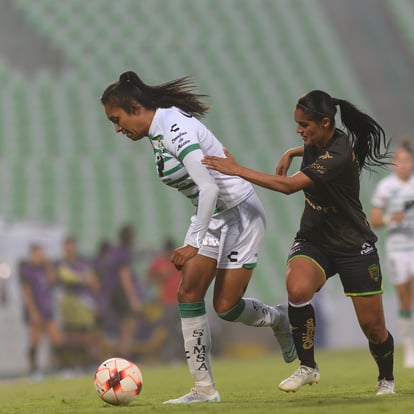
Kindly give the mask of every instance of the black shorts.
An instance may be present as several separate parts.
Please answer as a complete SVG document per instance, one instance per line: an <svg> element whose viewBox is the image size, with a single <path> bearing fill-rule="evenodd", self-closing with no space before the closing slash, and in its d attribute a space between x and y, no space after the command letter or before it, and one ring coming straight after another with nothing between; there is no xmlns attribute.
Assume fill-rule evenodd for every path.
<svg viewBox="0 0 414 414"><path fill-rule="evenodd" d="M367 242L362 245L360 249L349 252L326 252L308 241L303 239L295 239L288 256L288 262L297 257L306 257L313 261L322 271L327 279L338 273L346 296L365 296L383 293L383 283L378 253L374 244Z"/></svg>

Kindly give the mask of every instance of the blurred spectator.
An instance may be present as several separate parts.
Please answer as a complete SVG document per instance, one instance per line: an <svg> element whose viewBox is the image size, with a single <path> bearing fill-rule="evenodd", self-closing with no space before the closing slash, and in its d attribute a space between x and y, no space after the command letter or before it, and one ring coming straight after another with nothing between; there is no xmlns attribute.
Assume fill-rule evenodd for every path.
<svg viewBox="0 0 414 414"><path fill-rule="evenodd" d="M134 269L133 245L135 236L133 227L130 225L126 225L120 228L118 236L118 245L111 249L110 254L108 267L102 281L102 294L105 311L105 320L109 321L111 318L119 336L117 354L122 357L129 358L131 357L134 339L139 323L139 318L143 309L139 294L139 288L138 279Z"/></svg>
<svg viewBox="0 0 414 414"><path fill-rule="evenodd" d="M393 164L393 172L379 181L372 197L372 206L370 218L372 225L376 227L385 227L387 232L385 245L386 253L386 263L389 277L397 294L399 305L398 321L400 334L403 344L403 365L408 368L414 368L414 320L413 315L414 293L414 152L410 140L404 140L394 153Z"/></svg>
<svg viewBox="0 0 414 414"><path fill-rule="evenodd" d="M176 246L172 239L167 238L164 243L162 251L150 263L147 276L148 282L153 283L157 286L159 301L164 311L162 320L162 324L167 333L166 341L162 349L162 353L161 357L166 361L173 362L177 360L181 360L183 345L181 337L181 324L178 311L177 296L178 287L181 280L181 272L175 267L170 258Z"/></svg>
<svg viewBox="0 0 414 414"><path fill-rule="evenodd" d="M65 357L69 365L74 368L86 369L93 362L98 362L99 360L93 339L93 332L95 325L96 304L95 300L99 287L97 279L90 265L86 259L79 256L77 250L77 243L75 237L68 237L64 242L62 259L57 262L57 273L59 282L62 289L62 295L60 304L61 312L65 334Z"/></svg>
<svg viewBox="0 0 414 414"><path fill-rule="evenodd" d="M96 345L97 353L102 361L105 357L106 359L105 350L105 336L106 320L104 312L105 312L105 302L104 293L102 289L102 286L110 268L111 252L111 244L108 240L104 239L99 244L96 255L93 259L93 268L99 284L99 290L95 298L96 305L95 328L93 336L93 340Z"/></svg>
<svg viewBox="0 0 414 414"><path fill-rule="evenodd" d="M55 368L62 368L63 356L62 352L63 342L62 334L56 321L54 313L52 287L56 280L56 275L53 267L46 257L42 246L38 244L33 244L30 248L29 256L27 260L22 260L19 267L20 277L22 288L25 319L28 323L30 335L30 346L28 352L28 357L30 369L30 373L35 377L39 374L38 369L37 352L43 331L47 334L52 345L52 350L54 358L53 364Z"/></svg>

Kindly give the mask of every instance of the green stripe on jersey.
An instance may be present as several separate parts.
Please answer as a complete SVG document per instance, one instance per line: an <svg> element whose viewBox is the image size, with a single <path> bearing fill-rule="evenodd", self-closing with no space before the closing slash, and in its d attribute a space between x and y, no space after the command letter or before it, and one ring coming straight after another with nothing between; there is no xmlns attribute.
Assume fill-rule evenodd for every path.
<svg viewBox="0 0 414 414"><path fill-rule="evenodd" d="M201 149L199 144L192 144L183 150L178 157L178 159L182 162L186 155L190 152L197 149Z"/></svg>
<svg viewBox="0 0 414 414"><path fill-rule="evenodd" d="M183 168L184 167L180 164L178 165L173 168L169 170L167 170L163 172L163 176L167 176L170 175Z"/></svg>
<svg viewBox="0 0 414 414"><path fill-rule="evenodd" d="M187 179L188 177L189 179L189 174L185 174L185 175L173 181L168 182L169 187L170 186L174 186L174 185L179 183Z"/></svg>
<svg viewBox="0 0 414 414"><path fill-rule="evenodd" d="M190 195L186 196L191 199L198 197L199 193L198 191L197 193Z"/></svg>
<svg viewBox="0 0 414 414"><path fill-rule="evenodd" d="M184 191L190 188L195 187L196 187L196 184L194 182L190 182L190 183L184 186L179 188L179 191Z"/></svg>

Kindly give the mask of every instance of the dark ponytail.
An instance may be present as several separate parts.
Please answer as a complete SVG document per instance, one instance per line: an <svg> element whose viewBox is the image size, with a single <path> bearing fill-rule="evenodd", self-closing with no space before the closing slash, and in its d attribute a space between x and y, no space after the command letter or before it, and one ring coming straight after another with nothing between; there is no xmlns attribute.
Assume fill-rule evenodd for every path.
<svg viewBox="0 0 414 414"><path fill-rule="evenodd" d="M352 104L346 100L338 99L341 115L341 119L342 123L346 129L351 140L351 144L353 148L357 158L360 170L364 168L371 171L371 167L379 166L382 167L390 164L390 155L389 151L390 141L386 139L385 133L382 127L371 117L361 111ZM382 152L381 146L384 146L384 152Z"/></svg>
<svg viewBox="0 0 414 414"><path fill-rule="evenodd" d="M176 106L183 111L196 117L201 118L209 110L209 106L205 105L201 100L208 95L194 93L195 86L189 77L180 78L163 84L152 86L145 84L134 71L129 71L121 74L118 81L111 84L104 91L101 98L101 104L120 107L128 113L132 113L133 109L133 102L135 101L148 109L167 108L172 106Z"/></svg>
<svg viewBox="0 0 414 414"><path fill-rule="evenodd" d="M382 127L370 116L362 112L351 103L345 100L332 97L324 91L314 90L299 99L297 106L303 110L314 120L320 122L324 117L328 117L331 122L331 127L335 127L335 117L337 110L336 106L340 107L340 117L348 135L358 163L360 170L364 169L371 170L371 167L380 166L382 167L390 164L390 153L388 152L390 141L386 139L385 133ZM384 146L384 152L381 152L381 146Z"/></svg>

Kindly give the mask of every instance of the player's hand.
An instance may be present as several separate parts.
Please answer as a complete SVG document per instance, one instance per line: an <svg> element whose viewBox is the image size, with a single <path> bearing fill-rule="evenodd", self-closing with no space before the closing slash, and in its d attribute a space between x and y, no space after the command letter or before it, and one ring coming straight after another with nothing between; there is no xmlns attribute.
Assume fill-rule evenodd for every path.
<svg viewBox="0 0 414 414"><path fill-rule="evenodd" d="M292 158L288 152L285 152L282 156L277 165L275 171L275 175L284 176L286 176L291 164L292 160Z"/></svg>
<svg viewBox="0 0 414 414"><path fill-rule="evenodd" d="M216 170L224 174L231 175L239 175L240 165L236 161L234 157L228 152L226 148L224 148L225 158L218 157L214 156L207 156L200 162L208 168Z"/></svg>
<svg viewBox="0 0 414 414"><path fill-rule="evenodd" d="M178 270L181 270L186 262L196 255L198 252L198 248L194 247L190 245L186 245L175 250L171 257L172 262Z"/></svg>

